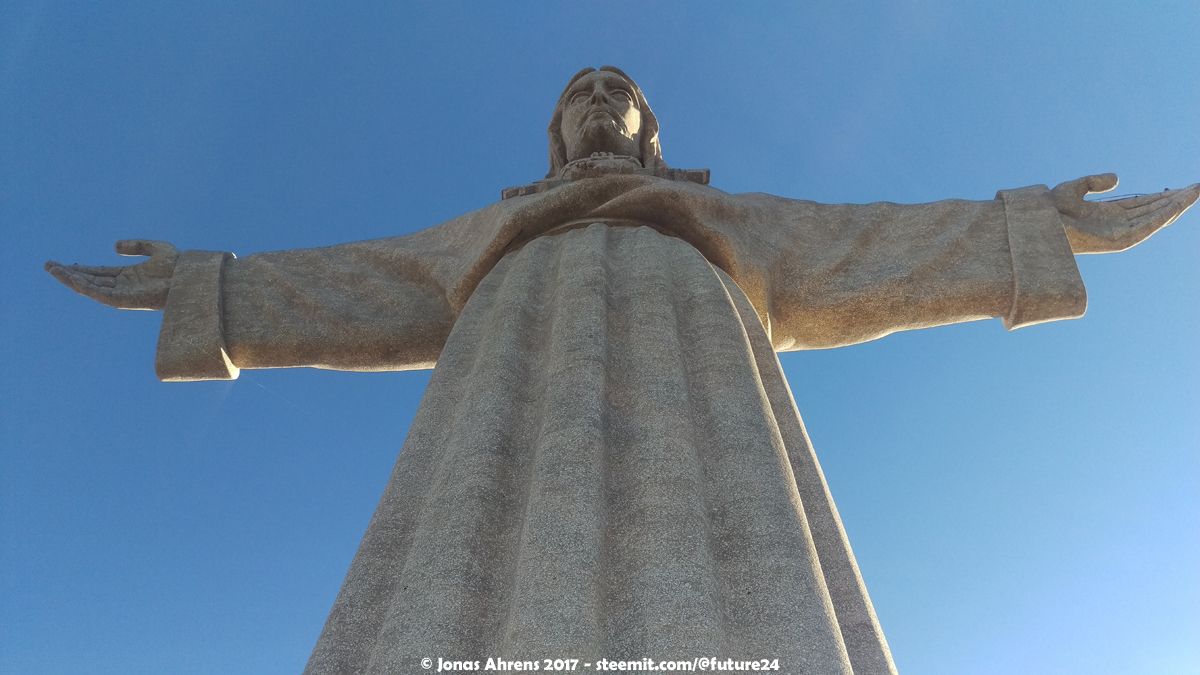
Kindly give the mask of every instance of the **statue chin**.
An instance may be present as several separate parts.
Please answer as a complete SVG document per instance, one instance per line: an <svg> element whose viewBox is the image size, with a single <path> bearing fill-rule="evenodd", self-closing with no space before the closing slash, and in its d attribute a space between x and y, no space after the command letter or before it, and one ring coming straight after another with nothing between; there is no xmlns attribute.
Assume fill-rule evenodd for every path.
<svg viewBox="0 0 1200 675"><path fill-rule="evenodd" d="M628 155L619 155L598 152L589 157L582 158L571 161L561 169L558 178L562 180L573 180L615 174L645 173L640 158Z"/></svg>
<svg viewBox="0 0 1200 675"><path fill-rule="evenodd" d="M639 155L640 146L636 137L632 138L626 135L617 121L607 117L595 116L579 131L574 143L568 143L567 153L569 161L578 161L602 155L633 157Z"/></svg>

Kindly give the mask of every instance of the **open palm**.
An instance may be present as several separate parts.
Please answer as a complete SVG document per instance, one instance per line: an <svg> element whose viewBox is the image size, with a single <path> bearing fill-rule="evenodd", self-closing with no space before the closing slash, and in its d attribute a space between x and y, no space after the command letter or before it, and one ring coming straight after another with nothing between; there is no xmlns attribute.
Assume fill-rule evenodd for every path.
<svg viewBox="0 0 1200 675"><path fill-rule="evenodd" d="M146 240L123 240L117 242L115 247L118 254L126 256L149 256L149 260L138 264L125 266L84 266L76 264L66 265L53 261L45 263L45 269L61 282L77 292L104 304L123 309L156 310L165 307L178 253L174 246L166 242Z"/></svg>
<svg viewBox="0 0 1200 675"><path fill-rule="evenodd" d="M1109 253L1125 250L1143 241L1175 220L1200 197L1200 183L1181 189L1104 202L1085 201L1084 197L1090 194L1106 192L1116 187L1118 180L1116 175L1111 173L1084 177L1060 184L1051 191L1074 253Z"/></svg>

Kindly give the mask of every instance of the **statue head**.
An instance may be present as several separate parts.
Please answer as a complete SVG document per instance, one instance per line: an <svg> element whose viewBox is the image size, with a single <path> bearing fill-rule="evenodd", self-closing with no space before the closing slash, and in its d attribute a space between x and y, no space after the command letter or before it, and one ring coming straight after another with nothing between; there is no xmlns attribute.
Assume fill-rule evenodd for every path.
<svg viewBox="0 0 1200 675"><path fill-rule="evenodd" d="M572 77L558 100L548 130L550 146L550 168L547 178L555 178L568 162L588 157L597 152L631 156L640 161L644 167L656 170L665 169L658 137L659 125L641 90L631 78L618 68L604 65L601 69L585 68Z"/></svg>

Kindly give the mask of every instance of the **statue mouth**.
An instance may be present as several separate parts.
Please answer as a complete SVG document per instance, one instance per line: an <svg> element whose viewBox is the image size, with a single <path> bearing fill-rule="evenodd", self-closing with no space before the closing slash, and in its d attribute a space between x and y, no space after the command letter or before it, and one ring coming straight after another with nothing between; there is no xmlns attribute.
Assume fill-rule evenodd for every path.
<svg viewBox="0 0 1200 675"><path fill-rule="evenodd" d="M613 128L624 136L626 132L625 122L622 117L605 108L596 107L588 110L583 119L586 127L594 128L598 126L604 128Z"/></svg>

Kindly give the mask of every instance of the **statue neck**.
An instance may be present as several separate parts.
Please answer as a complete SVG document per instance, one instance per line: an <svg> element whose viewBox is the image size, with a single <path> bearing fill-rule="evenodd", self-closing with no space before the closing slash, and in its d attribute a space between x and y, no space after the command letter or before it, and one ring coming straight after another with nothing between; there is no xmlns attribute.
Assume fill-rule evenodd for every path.
<svg viewBox="0 0 1200 675"><path fill-rule="evenodd" d="M678 169L668 168L664 165L656 169L646 169L638 157L602 153L596 153L591 156L570 161L560 169L556 177L544 179L531 184L503 189L500 197L504 199L539 193L576 180L621 174L651 175L670 180L684 181L707 185L709 181L709 169Z"/></svg>

